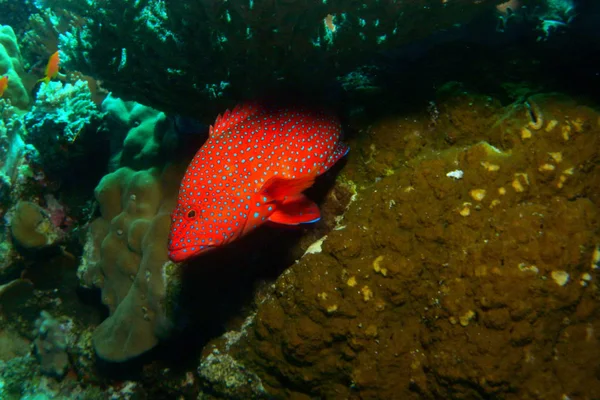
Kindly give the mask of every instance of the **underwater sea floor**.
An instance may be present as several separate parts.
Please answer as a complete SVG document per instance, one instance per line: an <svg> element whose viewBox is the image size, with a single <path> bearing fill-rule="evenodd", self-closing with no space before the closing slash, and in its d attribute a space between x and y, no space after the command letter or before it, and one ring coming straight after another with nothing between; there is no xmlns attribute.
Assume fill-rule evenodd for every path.
<svg viewBox="0 0 600 400"><path fill-rule="evenodd" d="M447 90L429 108L401 115L358 116L348 122L355 132L348 140L352 149L345 164L324 179L329 182L319 194L323 218L315 227L287 234L268 229L260 233L256 242L242 243L231 254L250 245L250 252L215 256L180 269L175 266L162 269L167 306L147 302L142 284L127 285L123 302L133 314L141 306L141 322L162 313L182 326L173 326L163 321L144 326L134 314L122 316L112 308L110 318L95 310L98 299L78 285L106 287L92 271L97 256L88 247L81 262L67 250L14 257L25 265L16 279L0 287L1 312L0 327L0 391L3 399L36 398L123 399L247 399L251 398L404 399L441 398L566 399L600 399L598 299L600 175L599 162L600 114L585 104L559 94L538 94L505 106L492 97L463 90ZM127 190L116 177L96 191L102 214L92 222L92 235L82 233L81 243L102 243L105 216L126 212L109 201L111 190ZM142 177L146 189L166 200L175 196L174 189L162 183L180 178L183 168L167 168ZM162 236L160 211L148 230ZM161 328L177 332L174 342L161 338ZM256 272L267 266L283 264L286 268L272 273ZM221 263L225 272L203 270L203 265ZM151 275L156 267L142 259L141 267ZM285 244L290 250L284 257L275 250ZM161 341L156 350L135 358ZM100 299L111 308L115 299ZM172 304L177 295L188 300Z"/></svg>

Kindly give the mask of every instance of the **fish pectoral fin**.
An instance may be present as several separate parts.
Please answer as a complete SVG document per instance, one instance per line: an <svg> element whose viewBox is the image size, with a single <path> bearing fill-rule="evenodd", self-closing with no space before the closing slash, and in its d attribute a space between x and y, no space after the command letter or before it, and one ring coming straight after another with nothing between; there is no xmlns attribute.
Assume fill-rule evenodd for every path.
<svg viewBox="0 0 600 400"><path fill-rule="evenodd" d="M317 222L320 218L320 211L317 205L303 194L299 194L287 198L282 202L277 204L276 210L269 216L268 220L275 223L287 225L294 225Z"/></svg>
<svg viewBox="0 0 600 400"><path fill-rule="evenodd" d="M319 172L319 175L324 173L334 165L349 152L349 147L342 142L338 142L336 147L333 152L324 163Z"/></svg>
<svg viewBox="0 0 600 400"><path fill-rule="evenodd" d="M277 201L282 201L287 198L293 198L314 184L315 175L307 175L302 177L294 179L287 179L279 177L272 177L265 183L261 189L261 194L268 197L269 199Z"/></svg>

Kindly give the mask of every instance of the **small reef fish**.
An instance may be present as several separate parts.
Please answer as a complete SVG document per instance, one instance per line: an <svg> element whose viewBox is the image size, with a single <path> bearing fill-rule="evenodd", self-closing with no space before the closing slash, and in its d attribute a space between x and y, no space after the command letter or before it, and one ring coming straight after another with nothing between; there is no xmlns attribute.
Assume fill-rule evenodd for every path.
<svg viewBox="0 0 600 400"><path fill-rule="evenodd" d="M58 75L59 69L60 60L59 51L54 52L49 58L45 71L45 77L37 81L39 82L44 81L42 82L48 83L52 79Z"/></svg>
<svg viewBox="0 0 600 400"><path fill-rule="evenodd" d="M0 77L0 97L2 97L8 85L8 75L7 75Z"/></svg>
<svg viewBox="0 0 600 400"><path fill-rule="evenodd" d="M209 138L196 154L188 167L181 183L177 205L171 216L171 227L168 247L170 259L175 262L181 262L237 239L268 221L279 224L292 225L316 222L321 218L318 206L301 193L313 184L316 177L324 173L349 151L348 147L340 141L341 127L339 120L334 116L325 112L285 107L271 107L260 104L248 103L237 107L232 112L226 111L209 130Z"/></svg>

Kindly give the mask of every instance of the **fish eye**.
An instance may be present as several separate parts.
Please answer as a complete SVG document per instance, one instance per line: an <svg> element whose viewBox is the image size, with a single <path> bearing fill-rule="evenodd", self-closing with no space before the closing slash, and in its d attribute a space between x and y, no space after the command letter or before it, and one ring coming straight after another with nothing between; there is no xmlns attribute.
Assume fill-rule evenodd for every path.
<svg viewBox="0 0 600 400"><path fill-rule="evenodd" d="M196 211L194 210L192 210L187 213L187 217L191 219L196 217Z"/></svg>

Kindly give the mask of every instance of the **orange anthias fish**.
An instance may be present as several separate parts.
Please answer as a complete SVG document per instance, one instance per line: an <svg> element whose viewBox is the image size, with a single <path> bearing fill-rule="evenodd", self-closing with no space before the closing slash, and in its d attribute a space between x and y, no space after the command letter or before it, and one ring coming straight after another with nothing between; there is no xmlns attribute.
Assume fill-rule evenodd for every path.
<svg viewBox="0 0 600 400"><path fill-rule="evenodd" d="M45 72L45 77L37 81L39 82L42 81L48 83L52 79L57 76L59 70L59 66L60 60L59 51L57 51L51 55L47 64Z"/></svg>
<svg viewBox="0 0 600 400"><path fill-rule="evenodd" d="M188 167L180 186L178 202L173 214L168 247L170 260L180 262L235 240L268 221L279 224L292 225L315 222L321 218L318 206L301 193L313 184L316 177L324 173L348 152L348 147L340 141L341 125L337 118L327 113L295 108L272 108L256 104L244 104L218 117L209 132L209 139L198 151Z"/></svg>
<svg viewBox="0 0 600 400"><path fill-rule="evenodd" d="M0 97L2 97L8 85L8 75L7 75L0 77Z"/></svg>

